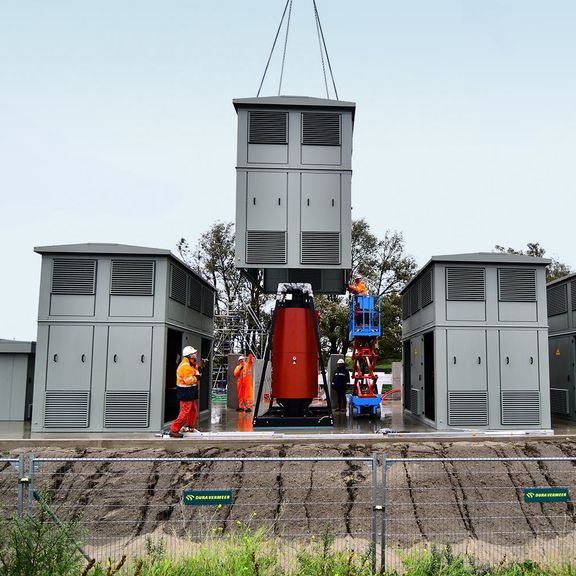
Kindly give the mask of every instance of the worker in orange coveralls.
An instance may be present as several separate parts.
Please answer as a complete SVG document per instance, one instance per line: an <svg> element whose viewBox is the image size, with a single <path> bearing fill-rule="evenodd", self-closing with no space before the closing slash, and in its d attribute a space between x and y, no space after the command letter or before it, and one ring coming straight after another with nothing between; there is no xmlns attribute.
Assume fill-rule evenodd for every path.
<svg viewBox="0 0 576 576"><path fill-rule="evenodd" d="M197 404L198 394L198 380L200 376L199 368L197 364L197 350L190 346L186 346L183 350L183 357L177 369L177 395L180 405L180 411L178 416L171 425L169 436L181 438L184 432L198 432L195 426L198 410Z"/></svg>
<svg viewBox="0 0 576 576"><path fill-rule="evenodd" d="M234 375L237 379L238 403L237 411L252 412L253 393L252 376L253 355L249 354L247 362L244 356L240 356L239 362L234 371Z"/></svg>
<svg viewBox="0 0 576 576"><path fill-rule="evenodd" d="M347 289L350 293L358 295L363 295L361 296L367 295L367 287L363 281L360 277L356 277L354 284L348 284Z"/></svg>

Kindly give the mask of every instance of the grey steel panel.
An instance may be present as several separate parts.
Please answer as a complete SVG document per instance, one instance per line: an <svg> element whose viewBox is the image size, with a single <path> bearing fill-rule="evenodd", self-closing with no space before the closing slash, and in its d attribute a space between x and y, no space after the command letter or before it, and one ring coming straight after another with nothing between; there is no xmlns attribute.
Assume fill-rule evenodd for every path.
<svg viewBox="0 0 576 576"><path fill-rule="evenodd" d="M548 344L549 346L549 361L550 383L551 389L562 389L568 391L572 394L576 383L574 379L575 372L574 369L574 344L573 337L568 336L549 338Z"/></svg>
<svg viewBox="0 0 576 576"><path fill-rule="evenodd" d="M527 268L502 268L498 270L498 278L499 300L502 302L536 302L536 270Z"/></svg>
<svg viewBox="0 0 576 576"><path fill-rule="evenodd" d="M112 260L111 265L111 279L110 294L120 296L152 296L154 291L155 261L146 259L130 260Z"/></svg>
<svg viewBox="0 0 576 576"><path fill-rule="evenodd" d="M535 322L538 320L537 315L537 302L498 302L498 308L499 320L505 322Z"/></svg>
<svg viewBox="0 0 576 576"><path fill-rule="evenodd" d="M93 334L93 326L52 325L49 329L49 342L48 349L46 390L89 390L91 386Z"/></svg>
<svg viewBox="0 0 576 576"><path fill-rule="evenodd" d="M303 173L301 177L301 231L340 231L341 227L341 180L339 174L325 173Z"/></svg>
<svg viewBox="0 0 576 576"><path fill-rule="evenodd" d="M189 276L188 278L187 295L187 306L197 311L201 311L202 307L202 291L203 287L201 283L193 277Z"/></svg>
<svg viewBox="0 0 576 576"><path fill-rule="evenodd" d="M44 428L87 428L89 424L90 398L90 392L83 390L47 390L45 398L44 421Z"/></svg>
<svg viewBox="0 0 576 576"><path fill-rule="evenodd" d="M556 388L550 388L550 396L551 412L556 414L565 415L570 415L570 403L569 399L570 395L568 389Z"/></svg>
<svg viewBox="0 0 576 576"><path fill-rule="evenodd" d="M210 318L214 318L214 310L215 296L214 292L210 289L203 287L202 294L202 314Z"/></svg>
<svg viewBox="0 0 576 576"><path fill-rule="evenodd" d="M421 289L420 287L421 295L421 306L424 307L433 302L433 269L431 268L422 274L420 281Z"/></svg>
<svg viewBox="0 0 576 576"><path fill-rule="evenodd" d="M410 307L411 315L418 311L421 307L421 299L420 288L421 284L420 281L415 283L411 287L409 292L410 296Z"/></svg>
<svg viewBox="0 0 576 576"><path fill-rule="evenodd" d="M50 316L66 316L93 317L95 314L95 295L68 295L52 294L50 297Z"/></svg>
<svg viewBox="0 0 576 576"><path fill-rule="evenodd" d="M538 390L503 390L501 394L502 410L501 408L502 420L502 425L521 426L536 426L540 425L540 395Z"/></svg>
<svg viewBox="0 0 576 576"><path fill-rule="evenodd" d="M335 232L303 231L301 234L301 263L311 265L335 265L339 264L341 260L340 241L340 232Z"/></svg>
<svg viewBox="0 0 576 576"><path fill-rule="evenodd" d="M341 146L341 114L333 112L314 112L302 112L301 117L302 126L301 135L301 144L306 145L331 146Z"/></svg>
<svg viewBox="0 0 576 576"><path fill-rule="evenodd" d="M110 326L108 338L107 373L106 390L136 390L145 391L150 389L150 374L152 339L152 326Z"/></svg>
<svg viewBox="0 0 576 576"><path fill-rule="evenodd" d="M94 294L96 289L96 260L91 259L71 258L55 258L53 261L51 294L82 294L87 295Z"/></svg>
<svg viewBox="0 0 576 576"><path fill-rule="evenodd" d="M576 310L576 280L572 280L570 284L571 300L571 310L574 311Z"/></svg>
<svg viewBox="0 0 576 576"><path fill-rule="evenodd" d="M456 301L484 301L486 292L486 280L485 269L480 267L446 267L446 288L447 300Z"/></svg>
<svg viewBox="0 0 576 576"><path fill-rule="evenodd" d="M287 144L288 140L288 113L284 111L268 111L261 110L257 111L250 111L248 114L248 142L251 144Z"/></svg>
<svg viewBox="0 0 576 576"><path fill-rule="evenodd" d="M170 267L169 292L169 297L174 300L182 304L186 304L187 288L187 275L184 269L178 266L171 264Z"/></svg>
<svg viewBox="0 0 576 576"><path fill-rule="evenodd" d="M29 354L11 354L0 354L0 421L21 421L25 420L26 413L26 396Z"/></svg>
<svg viewBox="0 0 576 576"><path fill-rule="evenodd" d="M566 313L568 312L567 287L566 283L548 287L547 291L548 313L549 317Z"/></svg>
<svg viewBox="0 0 576 576"><path fill-rule="evenodd" d="M288 164L288 145L276 145L254 144L248 144L248 163L261 164Z"/></svg>
<svg viewBox="0 0 576 576"><path fill-rule="evenodd" d="M107 390L105 396L104 427L109 428L147 428L149 424L150 392L146 391L113 391Z"/></svg>
<svg viewBox="0 0 576 576"><path fill-rule="evenodd" d="M501 389L523 391L539 389L539 361L537 332L532 330L500 330L500 359Z"/></svg>
<svg viewBox="0 0 576 576"><path fill-rule="evenodd" d="M449 391L477 391L487 390L487 367L486 330L466 330L452 329L447 331L447 369L448 387Z"/></svg>
<svg viewBox="0 0 576 576"><path fill-rule="evenodd" d="M486 390L477 391L471 390L465 391L449 391L448 396L448 410L449 426L456 426L465 427L472 426L488 426L488 394Z"/></svg>
<svg viewBox="0 0 576 576"><path fill-rule="evenodd" d="M110 296L109 313L110 317L152 317L154 314L154 296L115 296Z"/></svg>
<svg viewBox="0 0 576 576"><path fill-rule="evenodd" d="M286 232L282 231L266 231L246 230L246 262L250 264L285 264L287 260L287 245Z"/></svg>
<svg viewBox="0 0 576 576"><path fill-rule="evenodd" d="M469 301L465 302L453 301L446 301L446 320L451 321L486 321L486 302L473 302Z"/></svg>
<svg viewBox="0 0 576 576"><path fill-rule="evenodd" d="M301 150L301 163L304 165L316 166L314 165L337 166L342 165L342 154L340 146L312 146L302 145Z"/></svg>
<svg viewBox="0 0 576 576"><path fill-rule="evenodd" d="M284 231L287 227L287 195L288 175L284 172L249 172L247 176L246 209L247 213L246 220L246 230L259 230Z"/></svg>
<svg viewBox="0 0 576 576"><path fill-rule="evenodd" d="M552 316L548 318L548 324L550 333L568 329L569 325L569 321L568 314L561 314L563 315Z"/></svg>
<svg viewBox="0 0 576 576"><path fill-rule="evenodd" d="M417 388L411 388L410 393L410 410L414 416L419 416L422 414L422 390Z"/></svg>

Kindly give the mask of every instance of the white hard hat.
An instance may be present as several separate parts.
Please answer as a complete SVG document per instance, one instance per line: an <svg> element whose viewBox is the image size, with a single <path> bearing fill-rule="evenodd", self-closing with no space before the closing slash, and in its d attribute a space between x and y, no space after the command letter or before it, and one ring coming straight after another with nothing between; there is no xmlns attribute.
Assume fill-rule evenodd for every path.
<svg viewBox="0 0 576 576"><path fill-rule="evenodd" d="M338 359L337 364L343 364L346 362L342 359Z"/></svg>
<svg viewBox="0 0 576 576"><path fill-rule="evenodd" d="M185 346L183 350L182 355L186 357L197 353L197 350L191 346Z"/></svg>
<svg viewBox="0 0 576 576"><path fill-rule="evenodd" d="M245 360L245 357L241 355L240 357L239 355L238 361Z"/></svg>

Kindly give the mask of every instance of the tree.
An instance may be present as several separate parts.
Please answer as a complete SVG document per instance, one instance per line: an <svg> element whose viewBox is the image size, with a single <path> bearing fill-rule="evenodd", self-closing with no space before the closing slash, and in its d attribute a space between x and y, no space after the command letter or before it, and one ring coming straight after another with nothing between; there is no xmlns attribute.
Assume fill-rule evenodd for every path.
<svg viewBox="0 0 576 576"><path fill-rule="evenodd" d="M526 250L517 250L510 247L506 248L497 244L495 247L496 252L512 254L523 255L544 258L547 251L537 242L535 243L527 243L527 247ZM546 272L547 282L549 282L564 277L572 272L571 268L566 264L551 257L551 262L547 267Z"/></svg>

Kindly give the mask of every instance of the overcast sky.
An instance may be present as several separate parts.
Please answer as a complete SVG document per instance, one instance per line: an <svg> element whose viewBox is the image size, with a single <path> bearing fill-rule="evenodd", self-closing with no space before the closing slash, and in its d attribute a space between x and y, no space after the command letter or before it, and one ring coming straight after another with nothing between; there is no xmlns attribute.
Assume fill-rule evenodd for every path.
<svg viewBox="0 0 576 576"><path fill-rule="evenodd" d="M216 220L234 219L236 122L232 98L255 97L285 0L48 0L0 0L0 338L35 339L40 263L33 246L85 242L114 242L173 249L181 236L192 242ZM365 217L379 236L389 229L403 231L408 250L422 266L431 255L492 250L496 243L521 248L528 242L539 241L549 254L576 269L574 226L576 190L576 1L568 0L317 0L340 99L357 102L353 163L353 217ZM311 0L294 0L282 94L326 97ZM277 95L280 60L274 59L262 95Z"/></svg>

